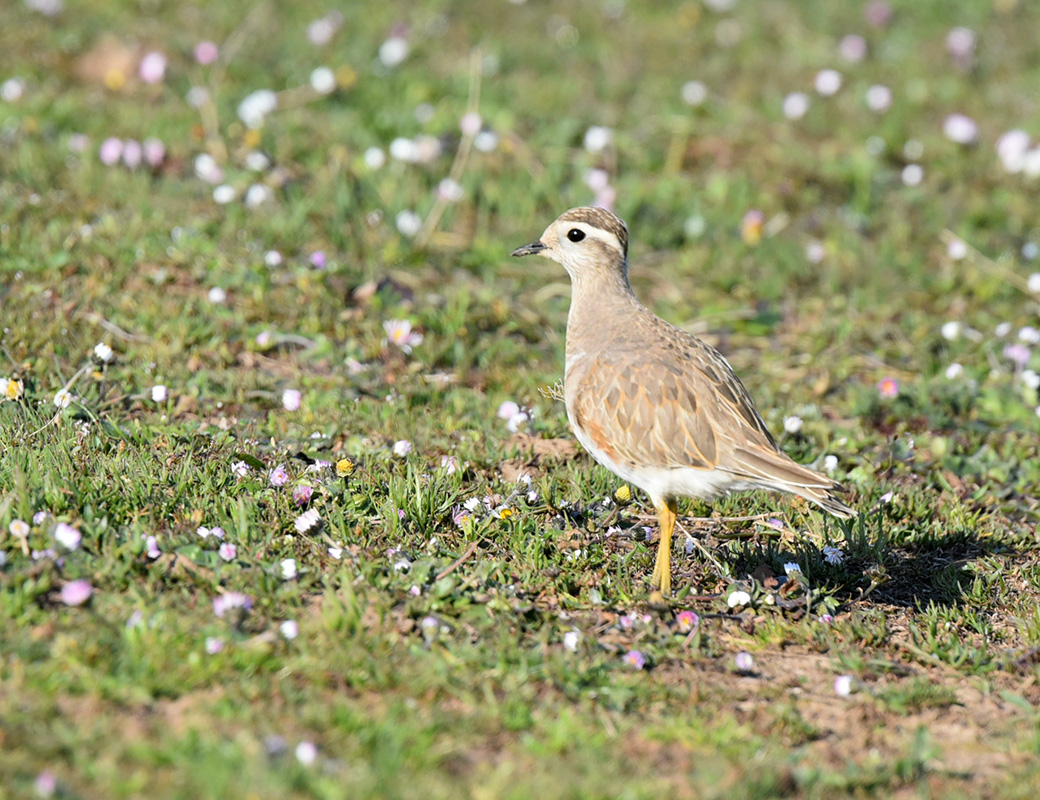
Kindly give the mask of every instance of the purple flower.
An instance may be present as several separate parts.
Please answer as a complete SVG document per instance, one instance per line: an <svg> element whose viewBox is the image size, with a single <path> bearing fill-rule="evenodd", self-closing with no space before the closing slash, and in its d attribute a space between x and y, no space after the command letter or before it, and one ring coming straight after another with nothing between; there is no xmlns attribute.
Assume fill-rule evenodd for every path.
<svg viewBox="0 0 1040 800"><path fill-rule="evenodd" d="M160 557L162 553L158 546L156 536L148 536L146 539L146 552L149 558L156 559Z"/></svg>
<svg viewBox="0 0 1040 800"><path fill-rule="evenodd" d="M253 600L250 596L237 592L227 592L214 598L213 605L215 615L219 618L224 618L228 611L239 609L247 611L253 606Z"/></svg>
<svg viewBox="0 0 1040 800"><path fill-rule="evenodd" d="M293 491L293 502L299 506L305 506L310 502L313 492L313 487L308 484L298 484Z"/></svg>
<svg viewBox="0 0 1040 800"><path fill-rule="evenodd" d="M279 465L270 472L269 479L272 486L281 487L285 485L289 480L289 476L283 465Z"/></svg>
<svg viewBox="0 0 1040 800"><path fill-rule="evenodd" d="M223 649L224 645L223 640L217 637L207 637L205 641L205 649L208 654L213 655L220 653Z"/></svg>
<svg viewBox="0 0 1040 800"><path fill-rule="evenodd" d="M220 545L218 551L219 557L225 561L229 562L235 559L237 555L237 549L235 545L230 543L225 542Z"/></svg>
<svg viewBox="0 0 1040 800"><path fill-rule="evenodd" d="M626 664L638 670L642 670L645 668L646 662L645 656L638 650L630 650L623 658Z"/></svg>
<svg viewBox="0 0 1040 800"><path fill-rule="evenodd" d="M322 250L317 250L310 255L309 260L312 266L319 269L323 269L327 265L326 253Z"/></svg>
<svg viewBox="0 0 1040 800"><path fill-rule="evenodd" d="M34 789L36 794L40 797L47 798L51 797L55 794L57 787L57 780L52 771L44 770L38 774L34 782Z"/></svg>
<svg viewBox="0 0 1040 800"><path fill-rule="evenodd" d="M1003 351L1004 356L1013 362L1019 367L1023 367L1029 362L1031 354L1029 348L1022 344L1017 343L1006 345Z"/></svg>
<svg viewBox="0 0 1040 800"><path fill-rule="evenodd" d="M890 24L893 14L892 8L886 0L874 0L868 4L864 10L864 16L868 24L878 28L885 27Z"/></svg>
<svg viewBox="0 0 1040 800"><path fill-rule="evenodd" d="M834 622L834 617L830 614L827 613L820 615L819 620L820 624L829 625Z"/></svg>
<svg viewBox="0 0 1040 800"><path fill-rule="evenodd" d="M62 587L60 595L62 602L68 606L81 606L89 600L93 591L91 585L85 580L79 579L67 583Z"/></svg>

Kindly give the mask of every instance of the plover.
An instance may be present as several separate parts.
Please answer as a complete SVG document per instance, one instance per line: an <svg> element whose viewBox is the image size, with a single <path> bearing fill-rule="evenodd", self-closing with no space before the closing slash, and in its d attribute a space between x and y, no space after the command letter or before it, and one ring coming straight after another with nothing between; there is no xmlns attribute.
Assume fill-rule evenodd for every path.
<svg viewBox="0 0 1040 800"><path fill-rule="evenodd" d="M799 464L782 451L766 427L749 394L724 357L716 349L656 316L636 299L628 279L628 231L622 219L602 208L582 207L567 211L547 228L539 240L514 250L512 256L542 255L561 264L571 277L572 295L567 324L564 393L567 415L576 437L593 458L616 475L648 493L658 513L660 537L651 587L668 596L671 589L670 552L678 496L710 499L736 491L766 489L800 495L836 517L849 518L856 513L834 495L843 489L835 481Z"/></svg>

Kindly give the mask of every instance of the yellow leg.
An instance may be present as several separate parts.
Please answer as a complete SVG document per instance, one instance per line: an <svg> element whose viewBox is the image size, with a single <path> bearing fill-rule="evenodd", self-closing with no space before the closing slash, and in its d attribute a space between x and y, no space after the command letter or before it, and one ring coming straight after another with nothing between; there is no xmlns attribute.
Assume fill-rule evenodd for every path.
<svg viewBox="0 0 1040 800"><path fill-rule="evenodd" d="M654 589L659 589L661 594L666 597L670 595L671 589L670 557L672 536L676 517L676 503L674 499L668 499L657 508L660 531L658 550L650 586Z"/></svg>

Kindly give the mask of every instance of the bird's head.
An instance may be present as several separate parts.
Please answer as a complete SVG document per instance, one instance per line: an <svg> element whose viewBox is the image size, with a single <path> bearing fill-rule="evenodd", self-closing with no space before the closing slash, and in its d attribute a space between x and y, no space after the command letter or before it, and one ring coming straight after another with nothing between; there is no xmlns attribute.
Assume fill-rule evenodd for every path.
<svg viewBox="0 0 1040 800"><path fill-rule="evenodd" d="M539 240L518 248L511 254L516 257L538 254L560 263L574 280L584 281L605 274L612 276L623 275L627 279L627 257L628 233L624 221L606 209L594 207L580 207L569 210L548 226Z"/></svg>

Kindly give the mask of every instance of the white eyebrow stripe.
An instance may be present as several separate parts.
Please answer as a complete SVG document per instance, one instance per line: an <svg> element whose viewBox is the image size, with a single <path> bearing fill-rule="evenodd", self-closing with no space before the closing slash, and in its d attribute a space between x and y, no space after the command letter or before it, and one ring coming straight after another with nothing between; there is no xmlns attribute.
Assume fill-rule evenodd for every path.
<svg viewBox="0 0 1040 800"><path fill-rule="evenodd" d="M578 222L570 222L567 229L578 228L584 231L589 238L595 239L605 244L624 257L624 254L621 244L617 237L612 233L586 223Z"/></svg>

